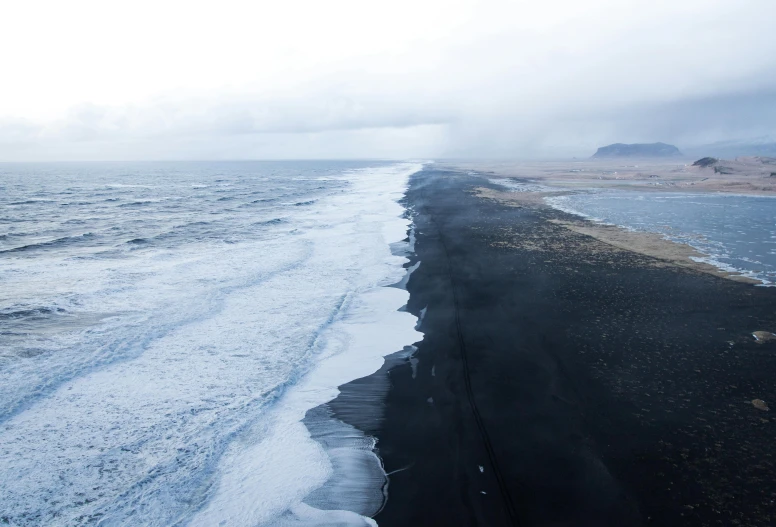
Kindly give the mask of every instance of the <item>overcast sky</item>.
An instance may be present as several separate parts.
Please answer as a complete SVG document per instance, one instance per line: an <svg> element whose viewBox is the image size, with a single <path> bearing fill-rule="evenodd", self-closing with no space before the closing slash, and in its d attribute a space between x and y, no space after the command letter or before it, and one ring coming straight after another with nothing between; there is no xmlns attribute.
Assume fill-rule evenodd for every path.
<svg viewBox="0 0 776 527"><path fill-rule="evenodd" d="M533 157L591 155L597 146L613 142L670 142L682 146L776 134L776 1L772 0L481 0L369 0L147 1L4 1L0 14L0 160L347 158Z"/></svg>

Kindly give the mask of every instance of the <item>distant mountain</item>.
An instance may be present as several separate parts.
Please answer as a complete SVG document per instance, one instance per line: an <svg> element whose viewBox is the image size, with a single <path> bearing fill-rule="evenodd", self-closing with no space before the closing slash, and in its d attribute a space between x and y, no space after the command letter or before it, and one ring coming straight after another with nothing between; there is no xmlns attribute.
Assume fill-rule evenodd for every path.
<svg viewBox="0 0 776 527"><path fill-rule="evenodd" d="M698 160L693 163L692 166L696 166L704 168L712 166L718 163L719 161L718 159L711 157L705 157Z"/></svg>
<svg viewBox="0 0 776 527"><path fill-rule="evenodd" d="M665 157L678 156L683 155L675 146L659 142L650 144L626 144L618 143L598 148L597 152L592 157L596 158L627 157L635 158L654 157Z"/></svg>
<svg viewBox="0 0 776 527"><path fill-rule="evenodd" d="M740 156L759 156L776 157L776 140L767 136L756 138L743 140L723 141L705 145L697 146L685 149L686 153L694 157L709 156L713 156L721 158L734 159Z"/></svg>

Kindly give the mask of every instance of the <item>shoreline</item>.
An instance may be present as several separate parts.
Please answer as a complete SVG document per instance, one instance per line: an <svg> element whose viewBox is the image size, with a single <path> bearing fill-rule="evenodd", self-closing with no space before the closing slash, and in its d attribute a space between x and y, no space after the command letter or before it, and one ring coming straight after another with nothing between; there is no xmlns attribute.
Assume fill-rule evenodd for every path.
<svg viewBox="0 0 776 527"><path fill-rule="evenodd" d="M665 235L653 232L632 230L625 226L606 223L578 212L567 210L548 202L547 198L572 194L579 191L537 192L522 192L500 191L484 187L479 187L474 190L476 196L485 199L490 199L508 206L546 208L558 211L569 216L568 218L552 220L558 224L572 231L589 236L611 246L665 261L668 265L675 265L735 281L767 287L771 285L765 280L748 276L744 271L727 269L709 262L714 256L704 253L689 244L671 239Z"/></svg>
<svg viewBox="0 0 776 527"><path fill-rule="evenodd" d="M690 192L769 197L776 197L776 178L771 176L771 163L754 164L745 162L760 158L743 158L733 160L720 160L720 163L738 166L733 172L718 173L711 168L703 168L692 165L694 160L684 159L647 159L627 158L602 160L594 159L578 159L562 161L525 162L511 161L498 162L468 161L440 163L440 167L451 170L471 171L494 178L517 178L549 186L577 190L586 188L632 190L648 192Z"/></svg>
<svg viewBox="0 0 776 527"><path fill-rule="evenodd" d="M326 238L316 247L335 266L346 265L351 274L331 296L336 300L336 307L305 343L309 352L309 366L284 388L270 409L234 442L240 446L229 450L219 465L218 483L190 521L190 525L209 525L220 522L281 526L300 525L344 525L359 527L376 524L368 517L378 512L384 501L383 491L385 476L381 462L374 452L375 438L334 416L327 403L346 392L339 387L380 370L385 357L417 337L416 318L400 309L408 301L408 291L391 285L406 279L408 245L405 240L409 222L402 200L410 175L422 167L398 163L381 172L376 169L354 180L349 192L337 195L325 205L334 210L348 211L343 200L356 200L361 206L347 224L326 225L322 230ZM306 280L328 276L318 273L305 276ZM306 287L315 288L320 286L309 282Z"/></svg>
<svg viewBox="0 0 776 527"><path fill-rule="evenodd" d="M370 424L387 477L387 503L373 518L383 527L406 525L643 525L680 526L741 524L755 526L771 525L776 513L770 497L776 490L768 447L776 425L752 400L776 401L776 341L755 341L751 332L776 330L774 290L725 279L626 250L564 227L567 215L549 208L514 207L475 196L475 188L489 186L484 178L432 167L412 176L407 195L408 208L414 215L416 253L407 266L423 261L408 281L408 311L420 319L419 330L425 335L411 355L394 355L377 374L343 385L343 394L381 385L380 397L352 399L360 415L381 416ZM356 420L342 405L338 417L357 427Z"/></svg>

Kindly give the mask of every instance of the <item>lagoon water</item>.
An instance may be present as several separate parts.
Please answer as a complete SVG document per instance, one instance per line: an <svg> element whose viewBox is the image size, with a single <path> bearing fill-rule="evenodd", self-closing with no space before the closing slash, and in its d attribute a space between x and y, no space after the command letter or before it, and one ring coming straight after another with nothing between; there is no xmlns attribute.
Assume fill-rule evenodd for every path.
<svg viewBox="0 0 776 527"><path fill-rule="evenodd" d="M334 517L343 524L364 524L372 521L349 511L322 511L303 503L305 497L332 477L331 462L300 422L306 410L337 396L336 386L380 367L381 357L417 340L414 317L398 310L406 301L406 291L385 286L402 280L406 258L389 247L406 237L409 224L399 203L409 177L421 164L322 162L231 162L223 163L0 164L0 523L15 525L200 525L325 524ZM368 340L371 329L386 327L390 333Z"/></svg>
<svg viewBox="0 0 776 527"><path fill-rule="evenodd" d="M776 284L776 199L771 197L713 194L670 193L626 191L611 190L586 192L546 199L550 204L562 210L598 221L622 226L630 229L661 234L672 240L689 244L707 256L703 260L730 271L737 271L759 280L766 285Z"/></svg>

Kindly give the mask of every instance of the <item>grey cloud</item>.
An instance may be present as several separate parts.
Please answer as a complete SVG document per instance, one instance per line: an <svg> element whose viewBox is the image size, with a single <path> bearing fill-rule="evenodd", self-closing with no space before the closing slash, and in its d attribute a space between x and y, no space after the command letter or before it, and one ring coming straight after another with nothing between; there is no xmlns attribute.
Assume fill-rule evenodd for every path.
<svg viewBox="0 0 776 527"><path fill-rule="evenodd" d="M660 9L629 14L602 20L590 16L553 28L552 32L503 30L469 36L464 30L446 40L423 43L400 56L376 56L350 64L284 92L214 94L196 99L160 99L141 105L117 107L79 105L60 121L50 123L0 122L0 160L65 156L113 155L119 158L254 157L388 156L543 157L590 155L599 145L613 142L664 141L683 146L776 133L776 37L770 28L769 15L776 16L776 3L742 0L740 12L731 9L728 3L711 1L704 9L663 16ZM387 147L385 141L396 141L396 147Z"/></svg>
<svg viewBox="0 0 776 527"><path fill-rule="evenodd" d="M427 142L416 136L416 144L435 143L439 135L438 128L456 119L454 113L433 102L414 100L402 101L374 96L311 92L307 94L269 98L234 97L176 101L159 101L143 106L108 107L86 104L72 108L65 118L49 124L0 122L0 159L13 160L34 159L133 158L174 159L208 156L213 158L292 157L372 157L376 156L403 157L395 148L385 148L380 137L413 136L419 130L434 130ZM411 145L406 145L408 153L423 154ZM349 144L336 144L345 139ZM379 142L369 145L369 139Z"/></svg>
<svg viewBox="0 0 776 527"><path fill-rule="evenodd" d="M774 133L776 126L776 89L770 90L743 92L687 99L656 105L637 110L629 110L622 112L618 128L622 133L632 136L639 134L664 135L668 139L687 146L691 146L729 139L743 139Z"/></svg>
<svg viewBox="0 0 776 527"><path fill-rule="evenodd" d="M400 102L363 97L312 94L291 98L222 100L222 98L154 104L143 108L131 107L117 109L85 105L75 108L65 120L45 130L50 137L58 135L74 139L91 139L108 136L169 135L230 135L272 133L307 133L338 130L353 130L384 127L404 127L449 122L453 116L441 109L411 101Z"/></svg>

